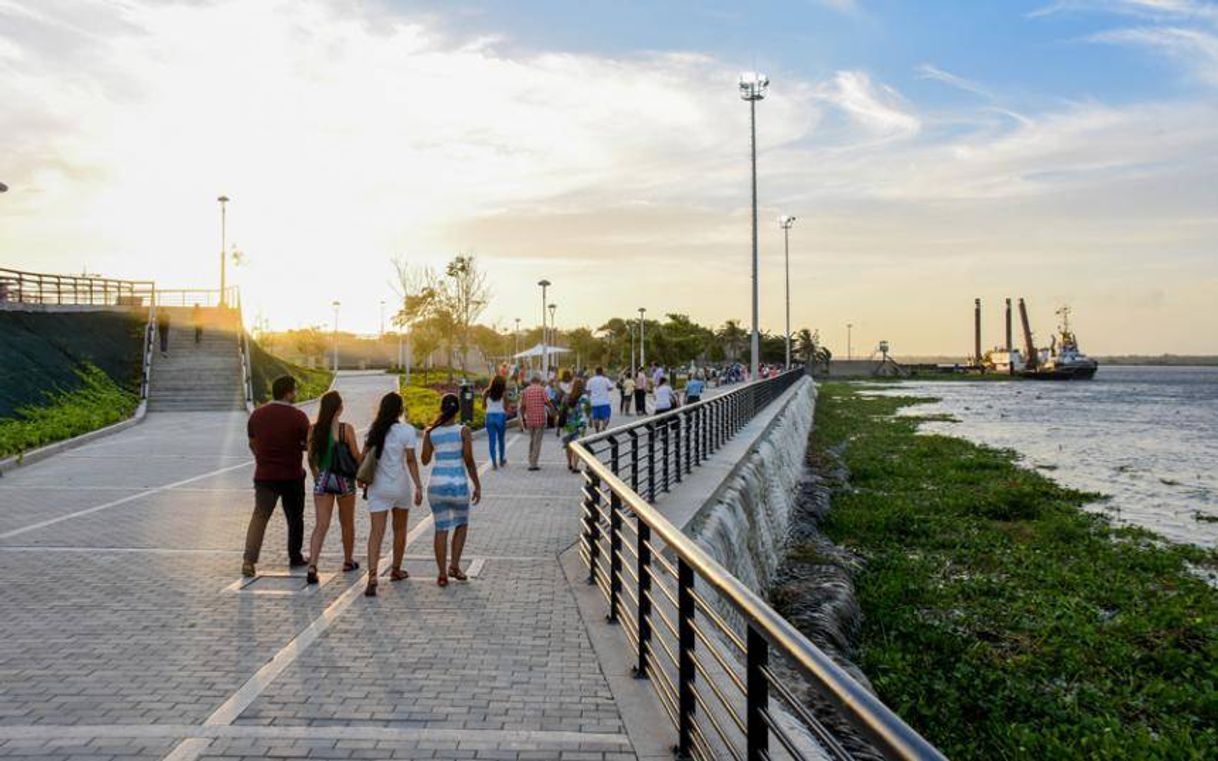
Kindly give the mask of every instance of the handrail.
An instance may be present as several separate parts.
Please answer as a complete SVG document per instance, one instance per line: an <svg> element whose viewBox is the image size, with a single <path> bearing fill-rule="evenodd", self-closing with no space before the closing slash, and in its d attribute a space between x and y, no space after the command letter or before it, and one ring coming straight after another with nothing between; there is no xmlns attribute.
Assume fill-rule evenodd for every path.
<svg viewBox="0 0 1218 761"><path fill-rule="evenodd" d="M176 307L191 307L196 306L205 307L224 306L240 310L240 292L238 286L228 286L222 291L218 289L156 289L155 296L156 302L159 306Z"/></svg>
<svg viewBox="0 0 1218 761"><path fill-rule="evenodd" d="M0 268L0 303L15 303L44 305L141 307L150 306L155 288L154 281L138 281L88 276L56 275Z"/></svg>
<svg viewBox="0 0 1218 761"><path fill-rule="evenodd" d="M771 758L768 739L773 732L788 751L799 745L780 732L780 722L774 720L768 691L769 651L788 657L790 663L838 708L844 718L888 757L897 759L938 760L944 756L670 521L620 475L629 468L632 482L640 481L638 441L645 436L648 442L649 491L656 491L656 438L663 439L663 469L675 468L678 480L734 433L764 405L796 381L802 370L769 379L750 383L728 393L579 440L570 447L585 466L583 554L589 570L589 582L599 584L609 602L609 620L631 621L630 641L638 644L638 676L667 668L675 672L678 748L682 754L705 755L706 731L695 723L699 706L707 713L706 703L695 687L695 599L705 597L705 592L694 593L694 582L709 585L742 620L746 629L745 679L736 678L734 686L744 683L747 758ZM638 572L631 575L638 585L636 616L624 608L621 546L632 534L621 529L627 520L636 522ZM669 609L678 623L677 654L666 662L658 656L670 653L661 630L652 629L651 615L670 618L653 605L668 605L670 600L650 594L655 585L666 593L663 578L676 579L677 599ZM733 756L737 752L713 714L706 713L712 730ZM653 564L652 549L662 542L676 567L671 574L669 563ZM624 440L632 444L633 467L623 463L619 444ZM675 429L675 463L669 458L667 430ZM719 630L737 636L712 615L706 619ZM610 463L601 462L595 451L609 452ZM662 650L650 646L658 638ZM712 682L716 697L724 699Z"/></svg>

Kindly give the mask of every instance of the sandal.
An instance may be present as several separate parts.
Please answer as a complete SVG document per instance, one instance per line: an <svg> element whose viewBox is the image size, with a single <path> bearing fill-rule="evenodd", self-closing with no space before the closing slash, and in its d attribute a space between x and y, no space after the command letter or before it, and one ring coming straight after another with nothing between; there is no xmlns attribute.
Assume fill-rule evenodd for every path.
<svg viewBox="0 0 1218 761"><path fill-rule="evenodd" d="M315 585L319 583L317 568L315 565L309 565L306 577L306 583L309 585Z"/></svg>
<svg viewBox="0 0 1218 761"><path fill-rule="evenodd" d="M437 585L442 588L448 586L448 580L447 576L441 575L437 577Z"/></svg>
<svg viewBox="0 0 1218 761"><path fill-rule="evenodd" d="M468 576L460 570L459 566L453 565L448 568L448 575L459 581L464 581L468 580Z"/></svg>
<svg viewBox="0 0 1218 761"><path fill-rule="evenodd" d="M377 596L377 582L375 578L370 576L364 592L364 596L369 597L373 597Z"/></svg>
<svg viewBox="0 0 1218 761"><path fill-rule="evenodd" d="M350 572L361 568L358 562L354 560L349 561L345 561L342 567L343 572Z"/></svg>
<svg viewBox="0 0 1218 761"><path fill-rule="evenodd" d="M391 569L390 577L392 581L397 581L404 580L409 578L409 573L403 569L397 568Z"/></svg>

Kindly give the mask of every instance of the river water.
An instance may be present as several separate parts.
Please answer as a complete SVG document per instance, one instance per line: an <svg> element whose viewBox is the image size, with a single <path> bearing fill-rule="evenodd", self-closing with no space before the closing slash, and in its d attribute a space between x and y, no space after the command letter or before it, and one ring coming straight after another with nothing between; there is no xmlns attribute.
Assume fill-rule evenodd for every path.
<svg viewBox="0 0 1218 761"><path fill-rule="evenodd" d="M1120 522L1142 526L1178 542L1218 547L1218 521L1218 506L1218 367L1136 367L1102 366L1093 381L1066 382L964 382L906 381L881 393L935 397L942 401L905 408L904 414L946 413L958 419L958 423L928 422L923 431L960 436L977 443L1016 450L1024 462L1067 486L1109 495L1110 499L1091 506Z"/></svg>

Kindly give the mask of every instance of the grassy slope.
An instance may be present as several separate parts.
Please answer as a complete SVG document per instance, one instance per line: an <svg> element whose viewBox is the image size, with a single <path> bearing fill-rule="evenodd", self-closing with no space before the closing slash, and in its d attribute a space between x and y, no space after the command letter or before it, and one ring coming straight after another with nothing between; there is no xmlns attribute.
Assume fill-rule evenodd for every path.
<svg viewBox="0 0 1218 761"><path fill-rule="evenodd" d="M23 406L17 409L15 417L0 419L0 457L7 457L98 429L125 419L133 414L139 402L139 395L123 388L97 367L87 364L77 371L80 385L72 390L48 393L44 404Z"/></svg>
<svg viewBox="0 0 1218 761"><path fill-rule="evenodd" d="M328 389L333 379L333 373L323 369L309 369L283 360L269 353L251 339L250 344L251 378L255 403L260 404L271 398L271 385L276 377L287 374L296 378L298 385L297 401L305 401L318 397Z"/></svg>
<svg viewBox="0 0 1218 761"><path fill-rule="evenodd" d="M1147 531L1114 527L1079 507L1097 497L1058 486L1036 472L1015 466L1013 453L981 447L953 437L916 435L917 420L893 415L915 398L861 398L845 383L823 384L811 457L824 459L839 450L851 474L849 489L836 494L825 530L831 538L863 555L868 563L856 582L866 621L858 661L884 700L954 759L1037 758L1218 758L1218 594L1187 570L1189 562L1215 566L1216 553L1166 543Z"/></svg>

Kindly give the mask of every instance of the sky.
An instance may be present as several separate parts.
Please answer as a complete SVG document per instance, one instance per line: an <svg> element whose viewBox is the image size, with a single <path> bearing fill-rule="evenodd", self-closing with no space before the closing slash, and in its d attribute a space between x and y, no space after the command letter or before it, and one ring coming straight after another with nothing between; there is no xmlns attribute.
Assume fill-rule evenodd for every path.
<svg viewBox="0 0 1218 761"><path fill-rule="evenodd" d="M540 278L549 278L559 328L599 325L612 315L684 313L705 324L750 317L749 107L737 93L740 71L762 70L772 83L757 112L762 329L782 333L784 316L784 253L778 215L796 216L790 237L791 326L818 329L828 347L843 355L849 322L857 355L888 339L897 355L970 353L973 298L984 299L987 346L1000 342L1003 297L1027 298L1036 335L1048 341L1057 307L1069 303L1082 348L1089 353L1218 353L1218 3L1201 0L918 0L800 0L784 3L328 0L0 0L0 182L0 267L157 280L161 288L217 286L220 253L219 194L228 195L228 239L244 256L229 278L241 287L246 319L278 328L331 324L338 299L340 329L376 333L383 299L393 304L391 259L438 267L457 253L474 253L488 274L494 296L482 319L504 328L541 322Z"/></svg>

